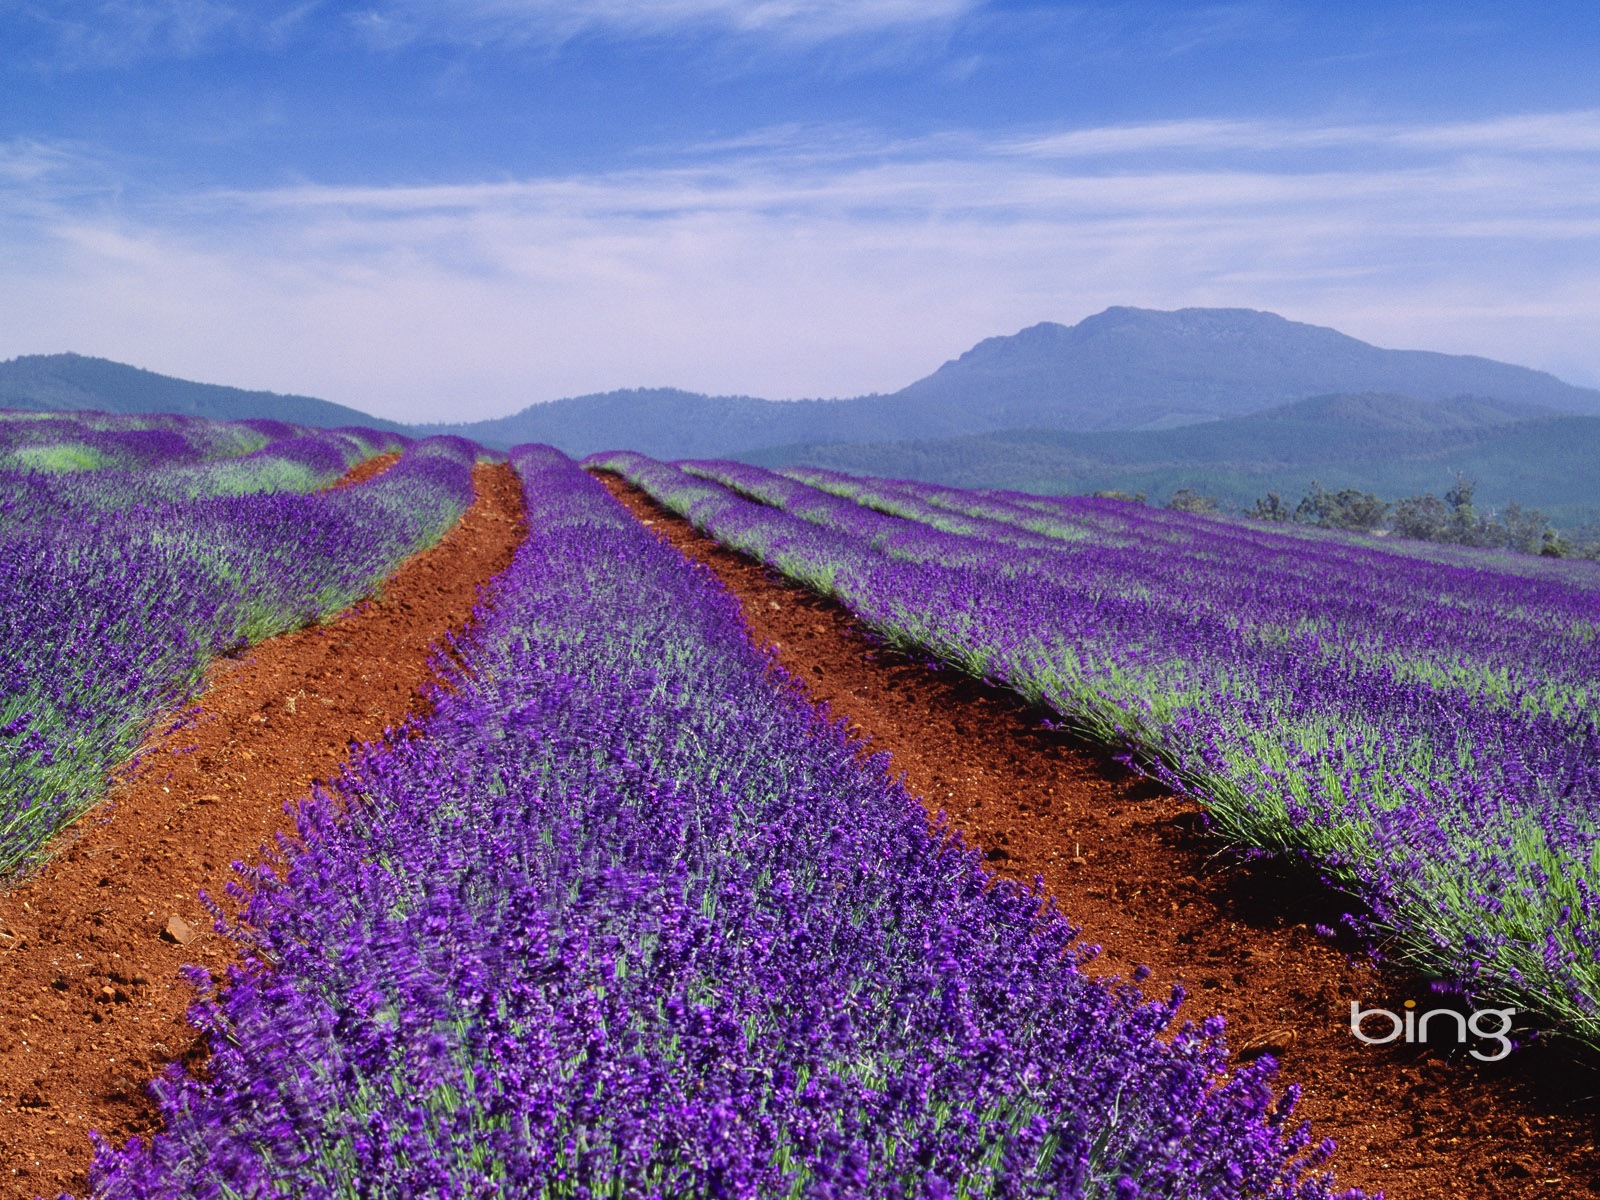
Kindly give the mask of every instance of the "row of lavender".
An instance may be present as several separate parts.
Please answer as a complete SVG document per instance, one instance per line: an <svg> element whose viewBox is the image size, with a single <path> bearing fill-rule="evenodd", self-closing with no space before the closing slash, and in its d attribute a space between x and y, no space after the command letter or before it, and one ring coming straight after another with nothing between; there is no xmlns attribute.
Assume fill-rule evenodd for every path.
<svg viewBox="0 0 1600 1200"><path fill-rule="evenodd" d="M1045 499L799 472L777 475L740 464L687 464L688 471L625 453L599 459L714 536L841 600L893 642L1014 688L1095 737L1132 749L1149 771L1201 798L1222 835L1240 844L1305 858L1370 908L1365 927L1410 965L1542 1017L1565 1035L1600 1046L1600 695L1600 574L1567 570L1515 574L1487 555L1475 566L1423 561L1337 541L1308 541L1261 529L1105 500Z"/></svg>
<svg viewBox="0 0 1600 1200"><path fill-rule="evenodd" d="M1403 620L1414 621L1417 594L1439 595L1495 618L1469 645L1458 638L1428 648L1428 654L1489 661L1486 655L1506 657L1497 647L1484 645L1482 636L1521 639L1511 659L1520 667L1522 654L1568 639L1586 645L1600 573L1590 561L1554 559L1292 525L1284 527L1222 518L1194 519L1193 515L1114 500L971 491L918 482L865 479L818 468L790 468L780 476L875 510L947 528L946 522L990 518L984 535L992 539L1019 526L1060 548L1059 542L1087 543L1139 555L1154 545L1181 552L1182 562L1227 571L1243 556L1262 565L1270 583L1282 578L1292 598L1314 605L1317 616L1353 605L1366 617L1374 603ZM1305 582L1325 578L1330 568L1342 575L1361 575L1364 585L1353 597L1326 590L1307 596ZM1231 596L1211 600L1208 592L1198 597L1216 608ZM1561 672L1569 683L1584 678L1579 670ZM1544 662L1531 679L1543 679Z"/></svg>
<svg viewBox="0 0 1600 1200"><path fill-rule="evenodd" d="M1007 524L1017 524L1058 539L1075 540L1086 535L1085 519L1092 511L1098 535L1139 527L1160 537L1175 537L1185 541L1193 525L1184 512L1113 500L1096 504L1102 497L1056 497L998 490L970 490L916 481L875 479L814 467L783 468L779 475L895 514L904 503L921 509L924 519L937 520L936 509L947 519L955 515L988 516ZM1438 564L1479 568L1491 562L1497 572L1539 579L1563 579L1580 585L1595 578L1594 568L1586 561L1545 558L1507 551L1496 551L1290 523L1264 526L1256 521L1217 517L1210 523L1219 529L1264 530L1274 535L1267 542L1283 546L1282 538L1320 545L1372 550ZM1106 522L1106 512L1120 513L1134 521ZM696 463L680 463L693 472Z"/></svg>
<svg viewBox="0 0 1600 1200"><path fill-rule="evenodd" d="M284 423L268 421L219 421L171 415L120 415L96 413L48 413L0 410L0 471L29 470L53 472L115 468L156 468L242 456L290 436Z"/></svg>
<svg viewBox="0 0 1600 1200"><path fill-rule="evenodd" d="M846 498L863 507L989 541L1014 541L1022 526L1034 547L1060 551L1070 542L1072 572L1080 576L1086 565L1100 578L1116 578L1118 591L1155 605L1195 611L1258 638L1297 638L1314 653L1373 666L1387 664L1413 679L1463 688L1480 702L1516 704L1556 715L1595 714L1600 708L1600 647L1596 643L1600 574L1593 564L1403 542L1389 544L1311 529L1285 531L1112 501L972 492L920 483L863 479L811 468L796 468L777 478L798 491ZM736 464L683 464L686 470L748 493L768 474ZM1060 574L1061 558L1010 554L1003 569Z"/></svg>
<svg viewBox="0 0 1600 1200"><path fill-rule="evenodd" d="M244 427L233 434L240 449L266 435L267 444L231 457L208 454L225 436L206 421L186 449L171 445L175 462L48 473L35 470L0 471L0 872L19 869L58 831L103 795L108 772L132 753L158 712L189 695L212 656L330 615L366 593L408 555L438 539L471 501L475 447L455 439L414 443L392 469L361 485L311 494L262 489L283 485L318 486L335 481L351 464L389 445L385 435Z"/></svg>
<svg viewBox="0 0 1600 1200"><path fill-rule="evenodd" d="M167 1130L150 1145L100 1149L93 1178L104 1200L160 1196L773 1196L1328 1197L1322 1154L1269 1087L1270 1059L1228 1075L1217 1024L1172 1032L1177 1000L1151 1002L1080 972L1071 927L1034 892L989 880L975 851L964 850L750 645L736 607L710 576L652 538L568 459L544 447L515 450L531 530L463 649L466 666L415 735L368 751L337 788L301 811L299 844L254 881L240 936L249 958L202 1010L214 1048L206 1081L172 1075L160 1088Z"/></svg>
<svg viewBox="0 0 1600 1200"><path fill-rule="evenodd" d="M48 415L0 412L0 531L23 524L69 523L115 509L268 491L307 492L333 483L353 464L379 453L400 451L411 439L364 429L321 430L265 419L229 422L171 416Z"/></svg>

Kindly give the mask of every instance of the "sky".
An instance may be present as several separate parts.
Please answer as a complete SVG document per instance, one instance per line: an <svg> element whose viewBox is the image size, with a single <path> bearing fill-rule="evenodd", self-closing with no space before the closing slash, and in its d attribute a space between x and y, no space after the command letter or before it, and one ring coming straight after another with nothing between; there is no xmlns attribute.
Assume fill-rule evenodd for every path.
<svg viewBox="0 0 1600 1200"><path fill-rule="evenodd" d="M316 395L398 420L466 420L506 414L536 401L639 385L788 398L895 391L981 340L1047 320L1072 323L1112 305L1250 307L1332 327L1380 345L1487 355L1600 385L1600 3L1050 3L1004 0L0 0L0 357L74 350L208 382Z"/></svg>

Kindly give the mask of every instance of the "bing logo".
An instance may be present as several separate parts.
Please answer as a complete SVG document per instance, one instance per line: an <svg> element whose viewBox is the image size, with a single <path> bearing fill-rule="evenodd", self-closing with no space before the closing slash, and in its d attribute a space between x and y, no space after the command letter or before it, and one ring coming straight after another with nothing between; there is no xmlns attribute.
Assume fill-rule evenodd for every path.
<svg viewBox="0 0 1600 1200"><path fill-rule="evenodd" d="M1509 1035L1516 1009L1481 1009L1468 1014L1445 1008L1434 1009L1418 1015L1414 999L1405 1001L1403 1014L1380 1008L1364 1008L1355 1000L1350 1001L1350 1032L1365 1045L1384 1045L1403 1038L1406 1043L1428 1044L1431 1032L1434 1036L1454 1034L1456 1045L1466 1043L1469 1035L1499 1044L1495 1052L1486 1054L1475 1047L1469 1051L1478 1061L1491 1062L1505 1058L1513 1048ZM1388 1022L1387 1030L1375 1035L1363 1029L1369 1019ZM1485 1022L1492 1022L1496 1027L1485 1027Z"/></svg>

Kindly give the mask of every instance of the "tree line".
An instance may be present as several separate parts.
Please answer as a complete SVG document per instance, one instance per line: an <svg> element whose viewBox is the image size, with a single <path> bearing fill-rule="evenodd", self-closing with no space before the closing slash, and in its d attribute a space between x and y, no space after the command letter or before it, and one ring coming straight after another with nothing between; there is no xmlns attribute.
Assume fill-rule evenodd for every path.
<svg viewBox="0 0 1600 1200"><path fill-rule="evenodd" d="M1508 550L1552 557L1584 557L1600 559L1600 539L1583 536L1600 530L1586 530L1576 536L1563 536L1538 508L1524 508L1514 500L1499 510L1475 504L1475 481L1460 473L1442 498L1426 492L1390 503L1369 492L1350 487L1330 492L1314 480L1308 493L1291 505L1274 491L1259 499L1242 515L1257 520L1398 536L1423 541ZM1180 488L1165 505L1170 509L1198 513L1221 513L1220 502L1191 488ZM1143 496L1116 495L1120 498L1144 500Z"/></svg>

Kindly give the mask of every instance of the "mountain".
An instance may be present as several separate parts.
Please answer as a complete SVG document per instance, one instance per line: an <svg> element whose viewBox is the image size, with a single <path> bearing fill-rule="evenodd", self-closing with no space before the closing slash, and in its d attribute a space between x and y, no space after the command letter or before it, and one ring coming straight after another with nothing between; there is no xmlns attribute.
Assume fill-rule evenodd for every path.
<svg viewBox="0 0 1600 1200"><path fill-rule="evenodd" d="M1041 323L1009 337L991 338L895 395L902 406L936 425L969 417L979 408L989 428L1156 429L1245 414L1314 396L1341 393L1398 393L1428 402L1470 396L1600 416L1600 392L1569 385L1545 373L1477 357L1378 348L1336 331L1246 309L1186 309L1170 312L1114 307L1071 326Z"/></svg>
<svg viewBox="0 0 1600 1200"><path fill-rule="evenodd" d="M1577 526L1600 518L1600 417L1551 414L1520 403L1463 398L1432 402L1398 394L1324 395L1252 414L1175 429L1132 431L1015 430L963 436L875 443L810 444L767 449L746 457L767 466L808 464L858 473L935 481L958 486L1069 494L1108 490L1147 494L1160 503L1180 487L1190 487L1235 508L1247 508L1271 490L1293 503L1315 481L1332 491L1351 486L1391 500L1423 492L1444 493L1459 470L1478 480L1478 500L1494 507L1512 500L1541 508L1560 523Z"/></svg>
<svg viewBox="0 0 1600 1200"><path fill-rule="evenodd" d="M673 390L623 391L538 404L492 422L424 427L430 432L456 432L501 449L524 440L550 442L573 454L627 446L659 457L740 456L763 448L798 443L897 441L912 431L927 439L1029 428L1065 431L1158 430L1229 418L1319 395L1398 394L1429 404L1474 396L1477 404L1527 416L1544 411L1600 416L1600 391L1576 387L1543 372L1472 356L1380 349L1337 331L1246 309L1187 309L1170 312L1117 307L1070 326L1044 322L1010 336L990 338L896 393L847 399L781 402L742 397L712 397Z"/></svg>
<svg viewBox="0 0 1600 1200"><path fill-rule="evenodd" d="M91 410L118 413L170 413L226 420L263 417L318 427L360 426L404 433L405 427L339 404L314 398L190 382L107 360L70 354L23 356L0 363L0 406L37 411Z"/></svg>

